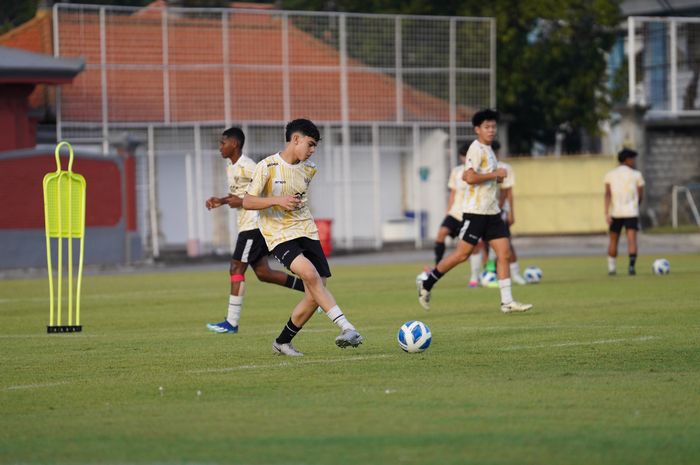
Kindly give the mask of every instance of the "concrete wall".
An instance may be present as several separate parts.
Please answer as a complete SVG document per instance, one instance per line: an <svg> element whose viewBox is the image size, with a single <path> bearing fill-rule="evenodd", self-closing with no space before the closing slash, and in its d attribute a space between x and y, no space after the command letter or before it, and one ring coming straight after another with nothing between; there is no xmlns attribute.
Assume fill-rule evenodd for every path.
<svg viewBox="0 0 700 465"><path fill-rule="evenodd" d="M684 185L700 183L700 121L697 126L688 126L677 124L659 124L649 123L646 128L647 138L647 148L643 163L643 170L647 183L647 198L645 204L646 208L652 210L660 223L671 223L671 190L674 185ZM679 206L679 221L690 221L683 201ZM700 199L695 194L696 203Z"/></svg>

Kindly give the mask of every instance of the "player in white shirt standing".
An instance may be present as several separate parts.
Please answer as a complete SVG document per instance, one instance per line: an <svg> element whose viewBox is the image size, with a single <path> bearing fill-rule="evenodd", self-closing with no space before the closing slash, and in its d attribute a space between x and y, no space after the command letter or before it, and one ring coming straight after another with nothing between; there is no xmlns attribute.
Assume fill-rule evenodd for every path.
<svg viewBox="0 0 700 465"><path fill-rule="evenodd" d="M498 112L486 108L473 114L472 122L477 138L470 146L467 154L463 178L469 185L463 204L463 224L459 235L461 239L453 253L442 259L424 280L418 281L418 301L428 311L432 286L448 271L468 259L481 238L496 251L497 261L497 272L501 297L501 309L502 313L523 312L531 309L532 305L514 301L512 295L509 263L510 259L510 247L506 225L500 215L498 184L503 182L507 174L505 169L497 167L497 160L490 145L495 138L497 130Z"/></svg>
<svg viewBox="0 0 700 465"><path fill-rule="evenodd" d="M635 267L637 256L637 232L639 228L639 206L643 197L644 180L642 175L635 167L637 152L629 149L623 149L618 154L619 166L606 174L604 179L605 187L605 211L606 221L609 226L608 269L608 275L616 275L616 261L619 239L623 226L626 230L628 244L629 262L628 271L629 275L636 275Z"/></svg>
<svg viewBox="0 0 700 465"><path fill-rule="evenodd" d="M229 188L229 194L224 197L211 197L205 202L208 210L225 205L237 209L238 235L235 249L230 262L230 276L231 286L227 317L221 322L207 324L207 328L212 332L233 334L237 333L245 289L245 273L250 263L259 281L280 285L303 292L305 288L301 279L270 268L267 258L270 253L258 226L258 212L242 209L243 197L252 179L256 166L254 161L242 153L246 137L239 127L230 127L223 132L219 142L219 150L222 157L228 161L226 169Z"/></svg>
<svg viewBox="0 0 700 465"><path fill-rule="evenodd" d="M448 201L448 211L438 231L434 248L435 254L435 264L439 263L444 256L445 248L445 240L448 236L454 239L458 234L461 228L463 221L462 205L464 195L468 186L466 182L462 179L466 157L469 146L468 144L463 144L458 151L458 158L459 164L453 168L450 174L447 185L450 190Z"/></svg>

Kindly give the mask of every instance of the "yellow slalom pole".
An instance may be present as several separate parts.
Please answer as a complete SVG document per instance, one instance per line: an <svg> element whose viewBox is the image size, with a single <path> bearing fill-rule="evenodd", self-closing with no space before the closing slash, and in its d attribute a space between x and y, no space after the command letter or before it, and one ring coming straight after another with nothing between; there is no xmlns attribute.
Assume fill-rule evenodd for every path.
<svg viewBox="0 0 700 465"><path fill-rule="evenodd" d="M58 263L57 272L58 276L57 309L57 325L61 327L62 289L62 234L61 197L61 184L63 176L63 172L58 176L57 191L57 195L58 231Z"/></svg>
<svg viewBox="0 0 700 465"><path fill-rule="evenodd" d="M50 321L49 326L54 326L54 299L53 278L53 274L51 252L50 229L49 223L48 202L47 188L46 187L47 184L45 180L44 185L44 207L46 231L46 247L47 257L48 273L50 297Z"/></svg>

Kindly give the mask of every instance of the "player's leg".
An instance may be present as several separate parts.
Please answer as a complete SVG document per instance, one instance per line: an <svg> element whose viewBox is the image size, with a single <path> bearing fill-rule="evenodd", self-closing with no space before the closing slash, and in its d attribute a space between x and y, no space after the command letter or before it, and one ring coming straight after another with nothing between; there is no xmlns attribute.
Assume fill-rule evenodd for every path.
<svg viewBox="0 0 700 465"><path fill-rule="evenodd" d="M479 283L479 275L481 274L483 266L483 260L482 251L484 247L483 241L479 241L475 247L472 253L469 258L470 264L471 273L469 283L469 287L477 287Z"/></svg>
<svg viewBox="0 0 700 465"><path fill-rule="evenodd" d="M496 268L501 297L501 310L503 313L524 312L532 308L532 304L525 304L515 301L512 296L512 284L510 276L510 241L507 227L500 215L489 215L487 228L484 234L484 239L495 252L497 265Z"/></svg>
<svg viewBox="0 0 700 465"><path fill-rule="evenodd" d="M626 232L628 244L629 263L628 270L629 275L635 275L636 271L635 269L638 250L637 239L637 218L629 220L626 228Z"/></svg>
<svg viewBox="0 0 700 465"><path fill-rule="evenodd" d="M212 331L218 333L238 333L238 324L240 317L245 289L245 274L248 264L236 259L231 259L229 272L231 285L230 290L228 309L226 319L218 323L211 323L207 324L207 328Z"/></svg>
<svg viewBox="0 0 700 465"><path fill-rule="evenodd" d="M429 310L430 306L430 294L435 283L454 267L467 260L472 253L482 234L483 222L478 217L481 215L465 215L465 219L458 235L460 238L454 251L439 262L434 269L429 272L426 279L418 282L418 299L419 303L425 310Z"/></svg>
<svg viewBox="0 0 700 465"><path fill-rule="evenodd" d="M362 337L348 320L325 285L325 278L330 277L330 270L319 242L305 238L301 238L281 244L272 251L284 265L302 279L305 285L305 295L301 302L295 308L287 324L273 346L277 352L285 354L285 344L290 344L292 339L313 314L317 306L321 307L329 319L340 328L341 333L336 339L336 345L342 348L349 346L357 347L362 341Z"/></svg>
<svg viewBox="0 0 700 465"><path fill-rule="evenodd" d="M609 229L608 259L608 275L616 275L616 259L618 252L618 248L619 238L622 227L620 220L613 218L612 222Z"/></svg>
<svg viewBox="0 0 700 465"><path fill-rule="evenodd" d="M526 284L525 279L520 275L520 271L517 254L515 249L513 243L512 237L509 237L510 255L510 263L509 265L510 271L511 280L517 284L523 285Z"/></svg>
<svg viewBox="0 0 700 465"><path fill-rule="evenodd" d="M251 265L258 279L262 282L276 284L292 289L304 292L304 285L302 280L296 276L288 274L282 271L274 270L269 266L267 255Z"/></svg>
<svg viewBox="0 0 700 465"><path fill-rule="evenodd" d="M443 225L439 228L436 239L434 247L435 260L435 264L439 263L439 261L443 258L445 250L445 241L451 231Z"/></svg>

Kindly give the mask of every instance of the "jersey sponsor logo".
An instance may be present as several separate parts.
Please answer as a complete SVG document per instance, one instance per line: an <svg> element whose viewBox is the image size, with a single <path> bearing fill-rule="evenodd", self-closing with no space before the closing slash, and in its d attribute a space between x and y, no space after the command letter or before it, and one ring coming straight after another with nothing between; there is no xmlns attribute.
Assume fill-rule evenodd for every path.
<svg viewBox="0 0 700 465"><path fill-rule="evenodd" d="M267 166L268 168L276 166L279 166L279 163L275 162L270 162L272 163L268 163Z"/></svg>
<svg viewBox="0 0 700 465"><path fill-rule="evenodd" d="M286 181L284 180L275 180L274 183L277 184L286 184Z"/></svg>

